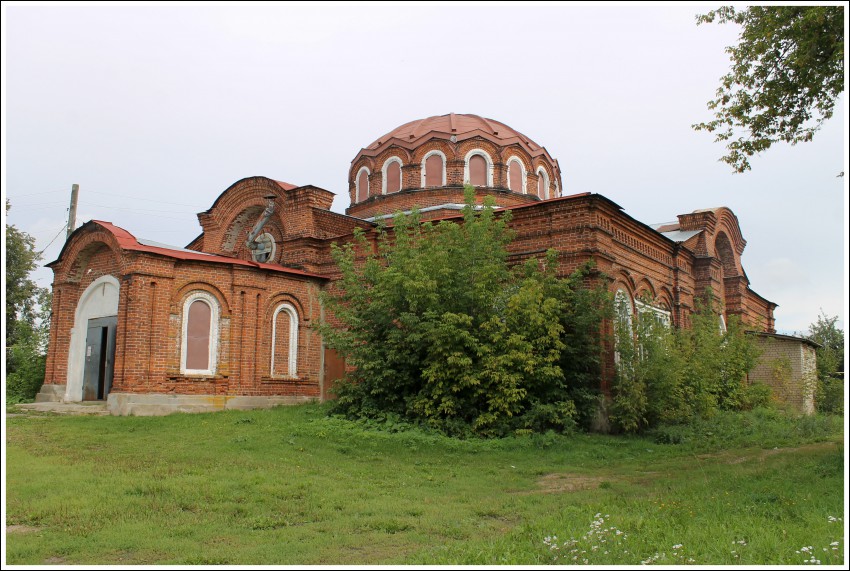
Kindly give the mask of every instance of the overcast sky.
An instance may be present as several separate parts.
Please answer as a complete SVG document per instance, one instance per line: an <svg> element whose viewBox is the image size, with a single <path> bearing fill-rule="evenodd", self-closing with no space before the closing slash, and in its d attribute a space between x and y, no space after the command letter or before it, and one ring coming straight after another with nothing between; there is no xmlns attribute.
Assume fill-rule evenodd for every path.
<svg viewBox="0 0 850 571"><path fill-rule="evenodd" d="M846 92L838 102L835 115L809 144L777 146L751 161L753 170L740 176L718 160L724 150L709 134L692 130L691 125L711 118L706 106L730 64L724 48L736 42L739 31L735 25L695 25L695 16L721 4L638 5L512 4L246 4L53 5L3 2L3 193L13 205L6 221L36 237L38 249L45 248L44 263L56 259L63 243L71 184L80 184L77 226L91 219L110 221L139 237L183 247L201 232L196 213L206 210L223 190L241 178L259 175L300 185L312 184L337 193L332 209L341 213L348 206L347 179L350 163L359 150L392 129L411 120L450 113L469 113L499 120L544 146L561 164L564 194L590 192L604 195L646 224L669 221L696 209L727 206L737 215L747 246L741 258L753 291L778 304L775 326L780 333L803 332L821 311L845 324L847 305L847 176L847 137ZM49 287L53 273L44 267L35 274L40 285Z"/></svg>

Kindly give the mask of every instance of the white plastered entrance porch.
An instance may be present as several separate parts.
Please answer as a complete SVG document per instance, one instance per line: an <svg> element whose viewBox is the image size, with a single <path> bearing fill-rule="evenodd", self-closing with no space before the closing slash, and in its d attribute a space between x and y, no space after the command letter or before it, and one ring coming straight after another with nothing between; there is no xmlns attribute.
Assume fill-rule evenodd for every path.
<svg viewBox="0 0 850 571"><path fill-rule="evenodd" d="M89 319L116 316L118 312L119 292L120 285L118 279L110 275L106 275L97 279L89 285L80 297L75 313L74 325L71 331L68 355L67 382L64 400L68 402L78 402L83 400L83 379L85 360L86 339Z"/></svg>

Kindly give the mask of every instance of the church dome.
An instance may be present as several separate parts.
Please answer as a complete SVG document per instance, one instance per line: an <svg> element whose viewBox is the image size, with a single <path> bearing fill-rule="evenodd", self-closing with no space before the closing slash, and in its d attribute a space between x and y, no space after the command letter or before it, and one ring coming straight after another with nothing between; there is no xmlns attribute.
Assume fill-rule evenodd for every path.
<svg viewBox="0 0 850 571"><path fill-rule="evenodd" d="M350 215L366 218L407 210L414 207L436 209L442 204L455 205L463 202L464 183L473 184L481 201L485 195L494 195L498 206L508 207L561 196L561 175L558 163L546 150L528 137L501 122L476 115L451 113L408 122L383 135L359 151L353 160L349 175Z"/></svg>
<svg viewBox="0 0 850 571"><path fill-rule="evenodd" d="M451 114L436 116L409 122L396 128L372 143L365 149L374 150L386 145L392 139L396 139L396 143L409 148L413 148L424 139L439 138L450 140L455 136L455 141L477 136L502 143L507 141L521 143L531 151L539 151L541 147L522 134L501 122L470 114Z"/></svg>

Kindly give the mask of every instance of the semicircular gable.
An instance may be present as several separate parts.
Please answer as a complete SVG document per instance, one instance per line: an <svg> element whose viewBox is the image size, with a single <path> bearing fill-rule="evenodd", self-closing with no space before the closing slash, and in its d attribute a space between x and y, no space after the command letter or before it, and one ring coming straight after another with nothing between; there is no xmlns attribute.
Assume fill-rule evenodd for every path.
<svg viewBox="0 0 850 571"><path fill-rule="evenodd" d="M48 264L62 281L79 282L92 256L105 250L110 251L118 268L123 267L122 258L123 249L118 239L110 229L96 221L89 221L74 231L63 247L57 260Z"/></svg>
<svg viewBox="0 0 850 571"><path fill-rule="evenodd" d="M743 252L747 241L743 238L737 217L728 207L720 207L715 210L715 214L717 218L716 232L725 232L728 237L735 252L740 256Z"/></svg>
<svg viewBox="0 0 850 571"><path fill-rule="evenodd" d="M725 277L741 275L743 272L740 257L735 251L732 243L730 239L724 231L718 231L715 237L714 244L714 250L716 258L720 261L723 269L723 273Z"/></svg>
<svg viewBox="0 0 850 571"><path fill-rule="evenodd" d="M219 222L223 213L226 218L228 212L245 199L255 195L261 198L266 195L273 194L283 196L284 191L295 189L296 185L274 180L261 176L255 176L242 179L234 183L219 195L209 209L202 213Z"/></svg>

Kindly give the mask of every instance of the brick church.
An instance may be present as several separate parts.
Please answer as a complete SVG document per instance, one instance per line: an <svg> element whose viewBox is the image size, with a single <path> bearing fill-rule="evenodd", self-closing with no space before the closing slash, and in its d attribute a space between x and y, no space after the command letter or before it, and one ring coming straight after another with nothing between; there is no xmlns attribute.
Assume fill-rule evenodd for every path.
<svg viewBox="0 0 850 571"><path fill-rule="evenodd" d="M325 317L318 294L340 276L330 256L331 243L351 240L355 228L374 229L381 218L417 207L425 220L457 218L464 201L464 182L474 185L478 200L491 195L500 209L510 209L516 237L510 246L512 261L541 256L552 247L560 252L559 273L565 275L592 258L620 305L632 313L650 311L675 326L688 326L695 299L709 287L724 307L719 322L737 314L751 329L774 334L774 304L751 290L740 259L746 245L736 215L726 207L695 210L664 224L646 224L631 217L612 201L600 195L564 187L558 162L540 145L503 123L474 115L450 114L405 123L360 150L352 161L347 183L351 204L344 215L330 211L334 192L310 185L297 185L258 176L242 179L223 191L206 211L197 214L202 232L184 248L148 241L110 222L91 220L75 230L54 262L53 309L45 382L37 398L41 401L105 401L111 414L127 415L260 407L328 399L332 382L344 374L345 364L311 326Z"/></svg>

